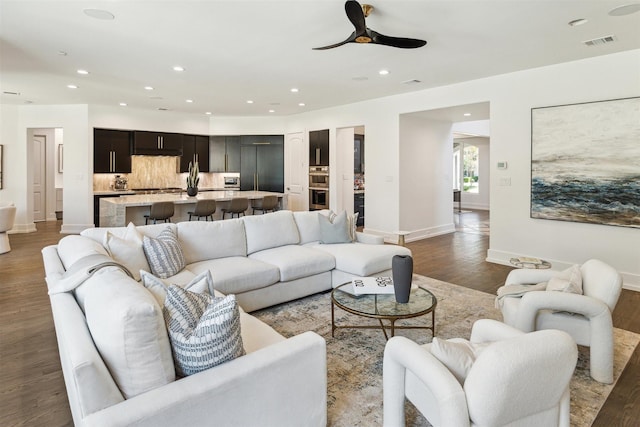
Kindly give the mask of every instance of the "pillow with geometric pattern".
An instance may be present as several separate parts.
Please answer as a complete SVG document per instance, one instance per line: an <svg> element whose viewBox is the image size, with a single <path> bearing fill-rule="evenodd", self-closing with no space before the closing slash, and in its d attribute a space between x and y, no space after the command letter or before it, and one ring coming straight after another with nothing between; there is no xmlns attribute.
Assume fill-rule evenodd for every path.
<svg viewBox="0 0 640 427"><path fill-rule="evenodd" d="M172 348L177 376L182 377L194 374L234 359L245 354L241 335L240 316L239 309L235 299L235 295L230 295L223 298L215 298L208 295L191 292L175 285L171 285L168 289L163 311Z"/></svg>
<svg viewBox="0 0 640 427"><path fill-rule="evenodd" d="M163 306L166 299L167 290L169 286L159 278L148 272L141 270L140 275L142 284L154 295L160 306ZM188 283L184 285L178 285L182 288L197 293L205 293L214 297L213 279L210 270L206 270L206 271L197 275Z"/></svg>
<svg viewBox="0 0 640 427"><path fill-rule="evenodd" d="M164 279L175 275L185 268L186 262L178 239L175 233L171 228L168 227L158 234L157 238L151 238L144 235L142 246L152 273L157 276Z"/></svg>

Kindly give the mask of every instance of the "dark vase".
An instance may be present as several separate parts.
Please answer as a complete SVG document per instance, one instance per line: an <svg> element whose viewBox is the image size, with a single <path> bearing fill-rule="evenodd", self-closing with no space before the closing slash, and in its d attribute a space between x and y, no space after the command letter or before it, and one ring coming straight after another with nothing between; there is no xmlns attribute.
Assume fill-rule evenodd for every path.
<svg viewBox="0 0 640 427"><path fill-rule="evenodd" d="M198 188L196 187L187 187L187 192L188 196L192 196L190 197L196 196L198 192Z"/></svg>
<svg viewBox="0 0 640 427"><path fill-rule="evenodd" d="M392 274L394 285L395 298L398 303L407 303L409 299L412 281L413 267L413 260L411 256L395 255L392 259Z"/></svg>

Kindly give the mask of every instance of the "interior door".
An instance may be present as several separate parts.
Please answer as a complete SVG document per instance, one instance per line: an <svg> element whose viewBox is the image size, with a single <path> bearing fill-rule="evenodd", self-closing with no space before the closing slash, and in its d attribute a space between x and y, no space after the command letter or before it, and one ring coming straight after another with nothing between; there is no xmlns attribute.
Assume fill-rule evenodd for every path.
<svg viewBox="0 0 640 427"><path fill-rule="evenodd" d="M304 135L301 131L300 133L287 134L285 141L285 192L288 198L288 209L295 211L300 211L307 210L308 204L307 199L308 195L305 190L308 178L308 166L305 162L307 152L304 141Z"/></svg>
<svg viewBox="0 0 640 427"><path fill-rule="evenodd" d="M46 149L46 136L42 135L34 135L33 140L33 184L32 188L33 194L33 206L34 222L40 222L46 220Z"/></svg>

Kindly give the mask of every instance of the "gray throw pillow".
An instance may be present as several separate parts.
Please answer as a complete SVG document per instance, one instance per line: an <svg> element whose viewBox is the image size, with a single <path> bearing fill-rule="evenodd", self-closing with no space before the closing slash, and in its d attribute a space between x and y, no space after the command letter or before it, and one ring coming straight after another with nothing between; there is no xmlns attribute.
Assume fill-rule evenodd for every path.
<svg viewBox="0 0 640 427"><path fill-rule="evenodd" d="M158 234L157 238L143 237L143 249L152 273L156 276L164 279L173 276L178 273L184 268L186 264L182 249L175 233L171 228L168 227Z"/></svg>
<svg viewBox="0 0 640 427"><path fill-rule="evenodd" d="M318 219L320 227L320 232L321 242L325 244L342 243L348 243L353 242L349 232L349 225L347 219L346 211L344 211L334 217L332 222L328 217L322 215L318 215Z"/></svg>
<svg viewBox="0 0 640 427"><path fill-rule="evenodd" d="M242 341L239 309L235 299L235 295L230 295L223 298L215 298L205 294L200 294L188 291L176 285L172 285L168 288L163 312L175 361L176 375L180 377L191 375L234 359L245 354Z"/></svg>

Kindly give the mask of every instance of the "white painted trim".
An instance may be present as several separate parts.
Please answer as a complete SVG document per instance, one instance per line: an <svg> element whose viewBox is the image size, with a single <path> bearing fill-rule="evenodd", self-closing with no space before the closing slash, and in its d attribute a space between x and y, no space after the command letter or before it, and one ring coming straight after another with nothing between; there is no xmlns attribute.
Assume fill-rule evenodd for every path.
<svg viewBox="0 0 640 427"><path fill-rule="evenodd" d="M36 223L30 222L32 223L22 224L14 224L13 228L6 233L8 234L14 234L27 233L36 232L37 230L35 224Z"/></svg>
<svg viewBox="0 0 640 427"><path fill-rule="evenodd" d="M455 232L455 225L451 223L449 224L417 230L409 231L403 231L405 238L405 243L421 240ZM383 237L385 242L394 244L398 243L399 236L398 231L394 233L366 228L363 230L365 233Z"/></svg>
<svg viewBox="0 0 640 427"><path fill-rule="evenodd" d="M94 228L94 224L63 224L60 233L63 234L78 234L82 231L88 228Z"/></svg>

